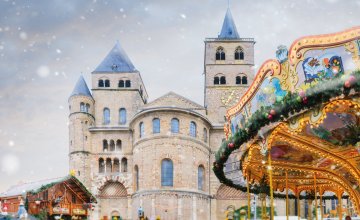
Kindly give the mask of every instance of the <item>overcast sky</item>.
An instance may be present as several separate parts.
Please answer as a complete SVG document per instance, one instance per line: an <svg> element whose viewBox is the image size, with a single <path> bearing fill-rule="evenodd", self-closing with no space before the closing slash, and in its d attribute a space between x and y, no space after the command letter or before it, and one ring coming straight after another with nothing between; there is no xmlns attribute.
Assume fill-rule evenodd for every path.
<svg viewBox="0 0 360 220"><path fill-rule="evenodd" d="M68 175L68 107L67 100L81 72L90 85L90 74L118 40L122 45L135 66L141 73L151 101L169 91L173 91L202 104L203 100L203 63L204 45L203 40L207 37L216 37L220 31L227 6L227 0L119 0L115 1L63 0L42 1L30 0L6 1L1 0L0 5L0 192L21 181L29 181ZM281 44L288 46L297 38L305 35L331 33L360 25L360 0L230 0L231 9L240 37L252 37L256 39L255 52L256 69L265 59L274 58L276 47Z"/></svg>

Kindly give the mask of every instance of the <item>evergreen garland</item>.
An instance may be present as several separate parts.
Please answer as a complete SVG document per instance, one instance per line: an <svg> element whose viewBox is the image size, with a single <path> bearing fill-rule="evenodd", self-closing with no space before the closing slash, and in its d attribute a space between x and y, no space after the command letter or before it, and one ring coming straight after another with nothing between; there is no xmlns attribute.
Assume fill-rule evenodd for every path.
<svg viewBox="0 0 360 220"><path fill-rule="evenodd" d="M246 128L240 129L227 140L222 143L219 149L215 154L215 161L213 165L213 171L221 183L245 192L247 191L247 187L235 184L232 180L226 178L223 170L224 165L232 151L239 149L242 144L245 143L255 137L260 129L269 124L275 122L284 121L288 119L290 115L293 115L300 112L318 107L334 98L344 95L345 97L349 96L351 89L353 89L355 94L360 93L360 72L359 70L347 75L337 75L336 77L329 79L324 79L318 82L315 86L311 87L305 91L297 92L289 92L284 96L282 100L278 100L271 106L263 106L250 116L244 127ZM250 193L259 194L261 186L259 185L252 185L250 188ZM309 199L314 198L314 195L308 195L304 196L300 196L300 199ZM274 198L285 198L286 195L274 193ZM324 196L323 199L332 199L337 197L331 196ZM265 192L268 196L270 190L265 190ZM289 195L289 198L297 198L293 195Z"/></svg>

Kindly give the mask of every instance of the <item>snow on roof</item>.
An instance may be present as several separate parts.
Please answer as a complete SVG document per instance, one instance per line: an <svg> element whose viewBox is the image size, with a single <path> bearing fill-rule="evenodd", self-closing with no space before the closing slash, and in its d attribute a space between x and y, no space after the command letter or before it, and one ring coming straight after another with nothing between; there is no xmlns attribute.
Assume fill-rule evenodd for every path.
<svg viewBox="0 0 360 220"><path fill-rule="evenodd" d="M137 71L127 55L123 49L120 45L121 44L117 41L115 45L105 58L100 64L93 72L137 72Z"/></svg>
<svg viewBox="0 0 360 220"><path fill-rule="evenodd" d="M76 95L82 95L92 97L91 93L82 75L81 75L78 80L75 86L73 91L70 96L70 97Z"/></svg>
<svg viewBox="0 0 360 220"><path fill-rule="evenodd" d="M238 35L237 29L232 16L231 13L230 9L228 8L226 13L221 31L221 32L218 36L218 38L231 39L236 39L240 38L239 33Z"/></svg>
<svg viewBox="0 0 360 220"><path fill-rule="evenodd" d="M39 190L42 186L45 186L51 184L55 184L66 180L69 179L69 176L65 176L67 177L61 177L52 179L42 180L34 182L24 183L12 186L6 191L0 194L0 197L9 197L23 195L27 193L27 192Z"/></svg>

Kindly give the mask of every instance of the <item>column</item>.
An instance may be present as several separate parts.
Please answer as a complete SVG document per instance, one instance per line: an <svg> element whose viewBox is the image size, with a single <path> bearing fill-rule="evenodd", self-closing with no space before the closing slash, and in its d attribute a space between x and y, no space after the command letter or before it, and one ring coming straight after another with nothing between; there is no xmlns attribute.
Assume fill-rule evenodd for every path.
<svg viewBox="0 0 360 220"><path fill-rule="evenodd" d="M154 218L156 217L155 206L155 198L151 198L151 217L155 217Z"/></svg>
<svg viewBox="0 0 360 220"><path fill-rule="evenodd" d="M196 196L193 196L192 200L193 199L192 215L193 214L192 220L197 220L197 207L196 200Z"/></svg>
<svg viewBox="0 0 360 220"><path fill-rule="evenodd" d="M183 216L182 218L183 214L182 211L183 207L182 202L182 198L180 195L178 198L178 211L177 209L178 217L176 218L181 219L183 219Z"/></svg>

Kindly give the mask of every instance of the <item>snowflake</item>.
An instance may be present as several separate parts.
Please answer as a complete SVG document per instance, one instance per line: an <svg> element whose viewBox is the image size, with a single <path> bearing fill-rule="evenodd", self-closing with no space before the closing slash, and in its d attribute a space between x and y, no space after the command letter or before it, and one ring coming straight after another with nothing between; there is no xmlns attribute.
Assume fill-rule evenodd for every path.
<svg viewBox="0 0 360 220"><path fill-rule="evenodd" d="M19 169L20 166L20 162L18 157L14 155L9 154L4 156L3 155L1 162L1 168L2 172L4 172L9 175L15 174Z"/></svg>
<svg viewBox="0 0 360 220"><path fill-rule="evenodd" d="M43 78L47 77L49 75L50 71L48 66L43 65L39 67L38 66L37 72L38 76L42 77Z"/></svg>

